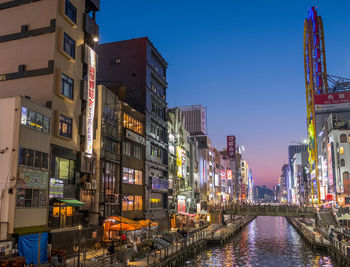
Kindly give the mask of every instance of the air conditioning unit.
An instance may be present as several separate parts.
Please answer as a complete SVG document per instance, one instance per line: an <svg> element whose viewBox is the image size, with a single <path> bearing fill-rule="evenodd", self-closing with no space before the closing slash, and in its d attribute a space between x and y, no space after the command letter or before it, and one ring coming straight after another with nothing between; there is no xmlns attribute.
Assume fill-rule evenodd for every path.
<svg viewBox="0 0 350 267"><path fill-rule="evenodd" d="M92 190L96 190L97 188L97 181L95 180L91 180L91 188Z"/></svg>
<svg viewBox="0 0 350 267"><path fill-rule="evenodd" d="M87 182L85 182L84 185L84 189L91 190L92 186L91 187L91 183Z"/></svg>

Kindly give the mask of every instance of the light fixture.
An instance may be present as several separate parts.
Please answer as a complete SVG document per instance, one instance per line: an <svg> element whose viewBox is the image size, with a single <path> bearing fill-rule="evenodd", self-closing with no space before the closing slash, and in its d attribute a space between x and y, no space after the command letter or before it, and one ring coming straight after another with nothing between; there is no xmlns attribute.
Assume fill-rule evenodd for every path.
<svg viewBox="0 0 350 267"><path fill-rule="evenodd" d="M99 40L99 39L96 35L93 39L93 40L96 44Z"/></svg>

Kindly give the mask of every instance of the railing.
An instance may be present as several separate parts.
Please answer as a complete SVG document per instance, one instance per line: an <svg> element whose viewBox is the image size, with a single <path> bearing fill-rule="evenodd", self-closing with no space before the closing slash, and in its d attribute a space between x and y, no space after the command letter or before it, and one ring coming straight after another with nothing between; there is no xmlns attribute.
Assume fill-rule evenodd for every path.
<svg viewBox="0 0 350 267"><path fill-rule="evenodd" d="M331 238L331 243L330 243L332 248L334 249L340 254L344 256L349 260L350 260L350 246L334 238Z"/></svg>
<svg viewBox="0 0 350 267"><path fill-rule="evenodd" d="M204 229L189 236L189 237L176 241L175 243L158 250L147 255L147 266L151 266L150 265L159 263L163 260L170 257L170 256L175 255L179 252L189 247L194 244L196 244L205 240L209 236L212 231L216 231L218 229L214 230Z"/></svg>
<svg viewBox="0 0 350 267"><path fill-rule="evenodd" d="M240 213L251 213L251 215L271 215L275 214L277 216L281 216L282 212L284 216L298 216L309 215L316 216L316 209L312 207L305 207L287 206L261 205L263 206L257 205L236 205L232 204L234 205L228 205L223 209L227 212L231 212L239 214Z"/></svg>

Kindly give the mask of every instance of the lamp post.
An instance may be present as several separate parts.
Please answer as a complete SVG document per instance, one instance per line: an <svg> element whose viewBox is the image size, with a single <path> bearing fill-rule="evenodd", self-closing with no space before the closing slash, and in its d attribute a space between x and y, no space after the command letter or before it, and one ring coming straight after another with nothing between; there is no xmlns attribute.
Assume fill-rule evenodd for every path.
<svg viewBox="0 0 350 267"><path fill-rule="evenodd" d="M78 230L78 267L80 267L80 249L81 245L80 243L81 235L81 231L82 227L80 224L78 227L79 232Z"/></svg>

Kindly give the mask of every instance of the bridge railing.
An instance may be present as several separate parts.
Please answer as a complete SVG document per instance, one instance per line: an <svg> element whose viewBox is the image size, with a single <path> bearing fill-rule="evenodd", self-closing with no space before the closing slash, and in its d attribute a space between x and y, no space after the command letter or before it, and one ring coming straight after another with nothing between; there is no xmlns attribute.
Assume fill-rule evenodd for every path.
<svg viewBox="0 0 350 267"><path fill-rule="evenodd" d="M232 205L227 205L224 209L224 210L229 212L231 211L235 213L249 213L249 212L261 214L268 213L286 213L286 215L291 214L316 214L316 212L315 208L311 207L304 207L290 206L258 205L242 205L230 204Z"/></svg>

